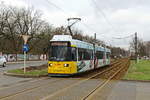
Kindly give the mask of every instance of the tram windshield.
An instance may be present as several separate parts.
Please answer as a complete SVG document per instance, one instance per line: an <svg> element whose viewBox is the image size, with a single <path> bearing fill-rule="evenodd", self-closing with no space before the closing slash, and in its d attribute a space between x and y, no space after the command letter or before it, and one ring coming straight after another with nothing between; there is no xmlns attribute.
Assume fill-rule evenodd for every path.
<svg viewBox="0 0 150 100"><path fill-rule="evenodd" d="M70 61L71 59L71 48L69 47L69 43L67 42L52 42L50 46L49 56L49 60L52 61Z"/></svg>

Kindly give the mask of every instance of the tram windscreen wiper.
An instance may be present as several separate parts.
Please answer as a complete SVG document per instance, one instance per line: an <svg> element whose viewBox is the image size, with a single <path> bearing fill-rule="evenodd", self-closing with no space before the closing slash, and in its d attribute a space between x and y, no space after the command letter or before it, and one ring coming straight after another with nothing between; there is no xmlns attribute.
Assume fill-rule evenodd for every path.
<svg viewBox="0 0 150 100"><path fill-rule="evenodd" d="M50 57L49 60L56 60L56 57Z"/></svg>

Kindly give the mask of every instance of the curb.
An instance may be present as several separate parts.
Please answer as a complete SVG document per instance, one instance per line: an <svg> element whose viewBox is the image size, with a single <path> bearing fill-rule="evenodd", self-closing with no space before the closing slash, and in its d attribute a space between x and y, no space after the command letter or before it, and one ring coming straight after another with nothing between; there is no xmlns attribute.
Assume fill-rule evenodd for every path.
<svg viewBox="0 0 150 100"><path fill-rule="evenodd" d="M5 72L4 71L3 75L10 76L18 77L25 78L36 78L47 77L48 75L49 74L43 75L37 75L35 76L31 75L17 74ZM120 81L124 81L137 82L150 82L150 80L132 80L124 79L120 79Z"/></svg>
<svg viewBox="0 0 150 100"><path fill-rule="evenodd" d="M17 64L24 63L24 61L19 61L15 62L7 62L7 64ZM36 61L26 61L27 63L30 62L41 62L45 61L46 62L48 60L40 60Z"/></svg>
<svg viewBox="0 0 150 100"><path fill-rule="evenodd" d="M25 78L36 78L47 77L48 75L49 74L45 75L35 75L37 76L30 75L18 74L11 73L5 72L4 71L3 75L10 76L18 77Z"/></svg>
<svg viewBox="0 0 150 100"><path fill-rule="evenodd" d="M150 80L133 80L125 79L121 79L121 81L125 81L138 82L150 82Z"/></svg>

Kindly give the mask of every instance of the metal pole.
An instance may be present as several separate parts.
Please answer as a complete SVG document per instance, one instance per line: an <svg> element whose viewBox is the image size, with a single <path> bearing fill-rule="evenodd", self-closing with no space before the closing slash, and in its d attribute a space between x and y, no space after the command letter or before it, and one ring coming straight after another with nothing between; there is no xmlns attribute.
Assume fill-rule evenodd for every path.
<svg viewBox="0 0 150 100"><path fill-rule="evenodd" d="M78 48L76 49L77 59L77 64L79 60L78 57L79 57L78 52Z"/></svg>
<svg viewBox="0 0 150 100"><path fill-rule="evenodd" d="M28 35L21 35L24 41L24 47L27 43L27 40L31 37ZM26 72L26 52L28 51L24 51L24 75Z"/></svg>
<svg viewBox="0 0 150 100"><path fill-rule="evenodd" d="M138 62L138 53L137 40L137 31L135 34L135 51L136 63Z"/></svg>
<svg viewBox="0 0 150 100"><path fill-rule="evenodd" d="M93 43L94 49L94 69L96 66L95 65L96 55L96 51L95 47L96 43L96 32L94 35L94 45Z"/></svg>
<svg viewBox="0 0 150 100"><path fill-rule="evenodd" d="M106 46L104 42L104 62L106 65Z"/></svg>
<svg viewBox="0 0 150 100"><path fill-rule="evenodd" d="M24 75L26 72L26 52L24 50Z"/></svg>

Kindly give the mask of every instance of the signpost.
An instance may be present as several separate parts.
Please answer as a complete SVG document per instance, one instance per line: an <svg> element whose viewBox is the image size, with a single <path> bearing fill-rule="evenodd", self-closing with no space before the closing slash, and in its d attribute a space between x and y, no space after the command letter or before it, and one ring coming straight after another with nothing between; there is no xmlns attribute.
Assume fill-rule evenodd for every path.
<svg viewBox="0 0 150 100"><path fill-rule="evenodd" d="M29 50L29 47L27 43L28 40L30 36L28 35L21 35L24 41L23 49L24 55L24 75L26 72L26 52L30 51Z"/></svg>

